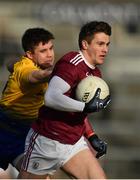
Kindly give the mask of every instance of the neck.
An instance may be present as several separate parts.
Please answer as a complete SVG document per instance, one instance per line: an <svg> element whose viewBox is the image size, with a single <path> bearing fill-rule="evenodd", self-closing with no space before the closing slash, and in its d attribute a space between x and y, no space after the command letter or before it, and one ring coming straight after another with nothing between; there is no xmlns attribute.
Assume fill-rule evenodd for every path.
<svg viewBox="0 0 140 180"><path fill-rule="evenodd" d="M95 67L95 65L93 63L91 58L89 58L89 57L86 52L85 54L83 51L80 51L81 54L85 62L90 68L94 69Z"/></svg>

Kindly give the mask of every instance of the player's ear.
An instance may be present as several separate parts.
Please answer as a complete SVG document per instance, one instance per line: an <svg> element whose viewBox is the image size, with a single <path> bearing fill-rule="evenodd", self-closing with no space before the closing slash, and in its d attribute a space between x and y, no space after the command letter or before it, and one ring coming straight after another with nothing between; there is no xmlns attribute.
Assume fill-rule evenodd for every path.
<svg viewBox="0 0 140 180"><path fill-rule="evenodd" d="M83 40L82 43L83 50L86 50L88 47L88 42L85 40Z"/></svg>
<svg viewBox="0 0 140 180"><path fill-rule="evenodd" d="M31 51L26 51L26 55L29 59L33 59L33 56Z"/></svg>

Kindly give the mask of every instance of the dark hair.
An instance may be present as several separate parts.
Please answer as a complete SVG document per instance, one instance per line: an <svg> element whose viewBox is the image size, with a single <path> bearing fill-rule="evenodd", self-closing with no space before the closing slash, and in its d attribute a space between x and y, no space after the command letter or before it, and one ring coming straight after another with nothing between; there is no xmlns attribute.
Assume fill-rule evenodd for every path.
<svg viewBox="0 0 140 180"><path fill-rule="evenodd" d="M30 28L26 30L22 37L22 45L23 49L25 52L28 51L33 51L35 46L37 46L41 41L44 44L49 42L47 41L54 39L54 37L52 33L47 30L46 30L42 28Z"/></svg>
<svg viewBox="0 0 140 180"><path fill-rule="evenodd" d="M89 22L82 27L79 34L79 48L82 49L82 41L85 40L89 43L91 42L94 37L95 33L102 32L103 32L108 35L110 36L111 34L111 27L108 23L101 21L93 21Z"/></svg>

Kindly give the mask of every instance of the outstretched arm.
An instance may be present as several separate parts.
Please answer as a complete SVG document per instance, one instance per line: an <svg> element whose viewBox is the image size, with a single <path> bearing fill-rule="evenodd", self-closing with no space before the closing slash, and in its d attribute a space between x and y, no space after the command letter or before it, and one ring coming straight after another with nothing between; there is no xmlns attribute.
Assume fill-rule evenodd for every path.
<svg viewBox="0 0 140 180"><path fill-rule="evenodd" d="M28 78L29 82L34 84L37 83L47 82L48 80L48 78L52 72L52 67L48 67L48 68L41 70L43 69L38 70L34 70L31 72L30 73Z"/></svg>
<svg viewBox="0 0 140 180"><path fill-rule="evenodd" d="M28 78L28 80L29 82L34 84L35 83L40 83L48 81L48 78L52 72L53 68L53 66L49 64L48 63L48 67L45 68L47 69L41 69L33 70L29 73ZM18 62L17 60L13 60L13 61L8 62L6 66L9 72L12 73L13 73L14 69L14 65Z"/></svg>

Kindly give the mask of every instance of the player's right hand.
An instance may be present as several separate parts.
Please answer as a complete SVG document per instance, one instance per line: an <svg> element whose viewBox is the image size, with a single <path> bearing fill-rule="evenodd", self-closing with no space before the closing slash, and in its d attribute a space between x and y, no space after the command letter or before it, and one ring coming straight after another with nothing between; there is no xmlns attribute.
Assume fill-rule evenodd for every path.
<svg viewBox="0 0 140 180"><path fill-rule="evenodd" d="M94 134L88 138L88 140L93 148L97 151L96 158L99 158L105 154L106 154L107 150L107 143L99 138L96 134Z"/></svg>
<svg viewBox="0 0 140 180"><path fill-rule="evenodd" d="M93 98L87 103L85 103L85 106L83 112L88 113L97 112L107 107L107 105L110 103L111 99L109 94L105 99L102 99L98 98L100 97L101 90L99 87L96 91L96 92Z"/></svg>

